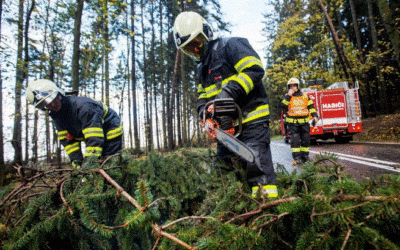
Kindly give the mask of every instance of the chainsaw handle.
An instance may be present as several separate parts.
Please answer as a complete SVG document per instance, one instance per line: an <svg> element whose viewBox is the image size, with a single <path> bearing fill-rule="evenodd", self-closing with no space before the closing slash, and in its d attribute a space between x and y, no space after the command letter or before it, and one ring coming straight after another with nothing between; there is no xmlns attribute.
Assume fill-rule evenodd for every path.
<svg viewBox="0 0 400 250"><path fill-rule="evenodd" d="M241 134L242 130L242 113L240 107L233 101L234 100L229 98L226 98L222 99L216 99L209 102L205 104L203 115L203 124L207 123L206 122L206 119L211 115L211 119L215 121L215 117L224 115L229 116L229 114L236 114L237 112L238 129L236 133L235 132L234 137L238 137ZM210 113L207 108L211 105L214 105L214 113ZM232 108L232 104L233 102L233 106Z"/></svg>

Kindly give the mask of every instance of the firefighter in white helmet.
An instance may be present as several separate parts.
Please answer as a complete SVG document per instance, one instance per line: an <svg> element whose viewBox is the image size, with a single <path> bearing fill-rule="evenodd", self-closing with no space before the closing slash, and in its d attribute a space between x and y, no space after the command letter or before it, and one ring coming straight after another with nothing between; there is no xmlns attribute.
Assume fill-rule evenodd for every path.
<svg viewBox="0 0 400 250"><path fill-rule="evenodd" d="M314 126L318 119L316 110L315 110L313 102L306 93L304 93L299 89L300 83L298 78L290 78L287 83L287 87L288 91L282 102L283 108L286 114L285 121L287 123L288 131L290 136L292 156L295 164L301 164L309 160L310 132L309 115L312 116Z"/></svg>
<svg viewBox="0 0 400 250"><path fill-rule="evenodd" d="M197 110L201 118L204 111L205 104L215 99L230 98L241 108L243 115L243 131L239 138L255 152L260 168L255 164L245 164L247 175L247 181L252 189L252 196L255 197L261 194L271 197L278 197L270 147L269 112L269 101L261 80L264 74L264 70L260 58L245 38L234 37L226 38L214 38L211 26L204 18L197 13L188 11L180 13L175 20L173 31L176 46L198 62L198 74L199 78ZM217 154L226 161L231 163L232 152L218 142ZM219 123L222 129L232 131L232 117L219 117Z"/></svg>
<svg viewBox="0 0 400 250"><path fill-rule="evenodd" d="M37 108L44 111L49 109L49 114L55 124L60 142L63 146L71 161L74 167L79 167L82 163L84 157L81 150L81 141L85 141L86 145L85 157L99 157L116 154L122 149L122 139L123 132L119 116L115 111L100 103L86 97L73 96L69 96L53 82L49 80L41 79L29 83L26 92L28 101Z"/></svg>

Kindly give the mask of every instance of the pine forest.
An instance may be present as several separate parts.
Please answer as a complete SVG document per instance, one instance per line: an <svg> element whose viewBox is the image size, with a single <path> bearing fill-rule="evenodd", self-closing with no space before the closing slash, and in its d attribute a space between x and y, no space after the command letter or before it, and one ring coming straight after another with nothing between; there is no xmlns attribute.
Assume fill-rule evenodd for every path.
<svg viewBox="0 0 400 250"><path fill-rule="evenodd" d="M216 160L214 143L203 131L196 108L198 79L195 61L177 49L173 35L174 20L182 11L195 11L205 18L219 36L229 37L232 26L226 20L219 0L0 0L0 249L238 249L400 249L400 180L398 175L383 175L373 179L357 181L342 172L344 167L333 154L320 154L302 166L301 171L288 172L280 165L275 166L279 198L251 197L251 189L246 182L245 173L235 156L228 167ZM347 81L352 85L358 84L363 118L400 113L400 0L265 0L261 31L258 40L263 41L265 75L262 80L268 96L271 122L271 136L278 135L279 104L287 90L287 79L296 76L305 87L309 80L324 79L324 88L333 82ZM122 121L124 150L120 154L101 159L88 158L80 168L73 168L59 141L55 125L47 112L36 109L27 102L26 87L37 79L49 79L61 88L100 101L117 112Z"/></svg>

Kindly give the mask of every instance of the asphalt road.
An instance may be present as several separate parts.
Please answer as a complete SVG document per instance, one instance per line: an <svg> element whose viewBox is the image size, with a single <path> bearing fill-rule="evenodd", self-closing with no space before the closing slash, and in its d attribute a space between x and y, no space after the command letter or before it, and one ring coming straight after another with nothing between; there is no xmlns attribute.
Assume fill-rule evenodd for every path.
<svg viewBox="0 0 400 250"><path fill-rule="evenodd" d="M386 145L382 144L364 143L359 143L337 144L333 141L327 140L329 141L318 141L316 145L310 146L310 157L313 157L317 154L328 152L334 154L338 157L339 161L344 167L344 172L353 176L356 180L360 180L364 178L373 178L378 175L383 174L395 174L400 173L400 144L390 144ZM301 166L293 166L290 148L290 144L286 144L281 140L271 141L271 149L274 165L280 164L284 166L287 171L291 172L295 170L301 171Z"/></svg>

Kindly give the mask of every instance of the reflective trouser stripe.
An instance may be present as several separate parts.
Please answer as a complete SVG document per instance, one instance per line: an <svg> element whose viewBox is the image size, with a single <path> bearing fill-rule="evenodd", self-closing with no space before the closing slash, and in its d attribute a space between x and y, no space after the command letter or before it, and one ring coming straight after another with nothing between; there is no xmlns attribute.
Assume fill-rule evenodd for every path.
<svg viewBox="0 0 400 250"><path fill-rule="evenodd" d="M106 136L107 140L110 140L115 138L123 134L123 131L122 126L119 126L118 128L108 131Z"/></svg>
<svg viewBox="0 0 400 250"><path fill-rule="evenodd" d="M93 156L100 157L102 154L102 147L86 147L86 150L85 157Z"/></svg>
<svg viewBox="0 0 400 250"><path fill-rule="evenodd" d="M67 139L67 137L68 131L66 130L62 130L64 131L59 131L58 133L58 137L60 141L63 140Z"/></svg>
<svg viewBox="0 0 400 250"><path fill-rule="evenodd" d="M278 197L277 185L265 185L262 187L262 191L261 194L264 195L268 195L268 197ZM257 197L257 194L259 190L259 188L258 186L254 186L253 188L252 186L252 197L255 198Z"/></svg>
<svg viewBox="0 0 400 250"><path fill-rule="evenodd" d="M81 131L84 135L85 139L89 138L90 137L97 137L104 138L104 135L103 128L95 127L90 127L92 128L87 128Z"/></svg>
<svg viewBox="0 0 400 250"><path fill-rule="evenodd" d="M300 152L309 152L309 147L300 147Z"/></svg>
<svg viewBox="0 0 400 250"><path fill-rule="evenodd" d="M75 143L65 146L65 150L67 153L69 155L78 150L80 150L80 142L75 142Z"/></svg>
<svg viewBox="0 0 400 250"><path fill-rule="evenodd" d="M299 147L295 147L297 148L291 148L291 152L296 153L301 152L301 148Z"/></svg>
<svg viewBox="0 0 400 250"><path fill-rule="evenodd" d="M286 117L285 121L288 123L297 123L301 124L303 123L307 123L309 122L309 118L308 117L306 118L296 118Z"/></svg>

